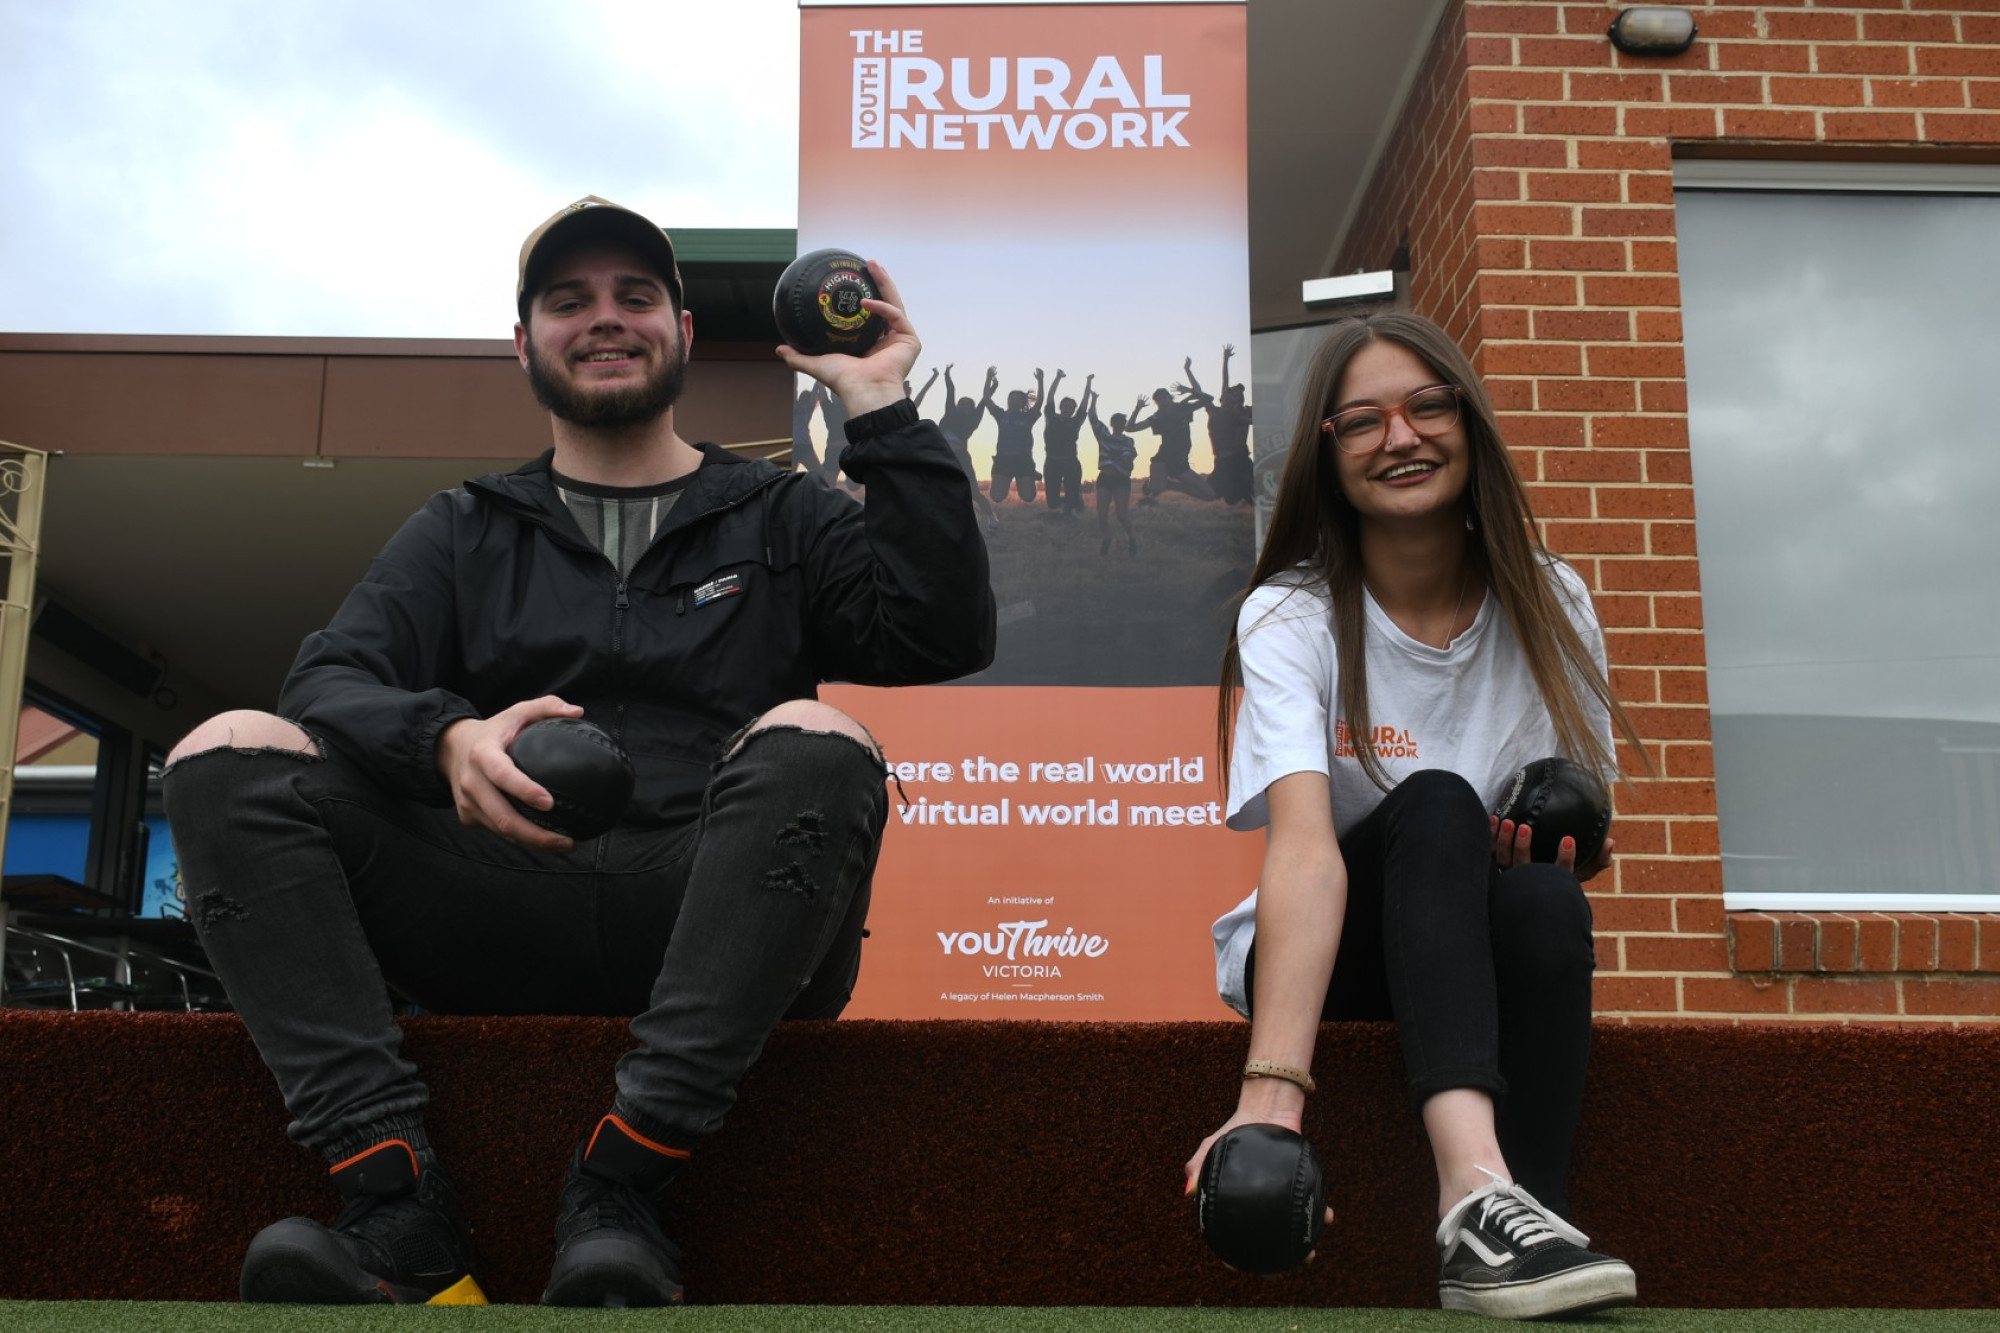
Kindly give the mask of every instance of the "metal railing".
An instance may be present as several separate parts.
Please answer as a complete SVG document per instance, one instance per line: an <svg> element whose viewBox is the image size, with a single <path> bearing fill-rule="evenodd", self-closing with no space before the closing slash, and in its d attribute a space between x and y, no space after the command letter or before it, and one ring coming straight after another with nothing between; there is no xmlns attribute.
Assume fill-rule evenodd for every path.
<svg viewBox="0 0 2000 1333"><path fill-rule="evenodd" d="M173 992L150 989L138 983L141 970L170 973L177 989L180 1008L191 1012L196 1008L191 976L215 983L212 991L220 991L220 981L213 972L119 938L115 944L92 943L38 928L10 924L4 928L8 968L0 970L0 1006L38 1005L66 1000L70 1011L81 1010L85 999L103 999L116 1008L161 1007L175 997ZM104 975L80 975L75 952L111 960L112 968ZM51 975L42 975L43 967L59 961L59 977L50 965Z"/></svg>

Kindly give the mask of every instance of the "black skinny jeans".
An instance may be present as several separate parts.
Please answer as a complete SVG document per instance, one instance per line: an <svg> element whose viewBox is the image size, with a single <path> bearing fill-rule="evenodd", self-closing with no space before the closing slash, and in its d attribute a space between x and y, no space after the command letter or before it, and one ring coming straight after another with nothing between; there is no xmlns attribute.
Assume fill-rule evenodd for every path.
<svg viewBox="0 0 2000 1333"><path fill-rule="evenodd" d="M1566 1185L1588 1061L1595 954L1589 903L1575 875L1541 862L1500 871L1493 863L1489 817L1472 785L1454 772L1426 769L1407 778L1340 841L1349 884L1346 916L1322 1015L1324 1021L1395 1020L1415 1107L1445 1089L1476 1088L1494 1096L1499 1144L1515 1179L1545 1204L1567 1217ZM1254 998L1254 944L1246 970L1246 992Z"/></svg>
<svg viewBox="0 0 2000 1333"><path fill-rule="evenodd" d="M418 1123L429 1094L402 1053L390 992L440 1013L632 1015L637 1047L618 1062L616 1109L638 1128L683 1148L720 1125L740 1081L780 1018L834 1018L848 1003L857 975L871 879L887 814L884 767L865 747L847 737L780 726L754 732L716 766L694 829L617 828L562 855L538 854L459 823L453 810L417 806L380 788L356 762L320 742L321 757L278 750L215 749L179 759L166 773L163 792L196 932L285 1097L295 1140L333 1156Z"/></svg>

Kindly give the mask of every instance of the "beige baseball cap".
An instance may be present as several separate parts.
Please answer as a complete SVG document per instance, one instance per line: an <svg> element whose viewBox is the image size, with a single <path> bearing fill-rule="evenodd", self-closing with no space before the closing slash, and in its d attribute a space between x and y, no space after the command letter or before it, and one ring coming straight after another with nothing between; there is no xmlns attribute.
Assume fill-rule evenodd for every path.
<svg viewBox="0 0 2000 1333"><path fill-rule="evenodd" d="M583 239L607 237L628 243L656 265L666 281L676 308L684 308L684 289L671 240L664 231L643 216L592 194L565 206L532 231L521 246L517 276L517 307L524 319L529 295L538 288L543 269L559 251Z"/></svg>

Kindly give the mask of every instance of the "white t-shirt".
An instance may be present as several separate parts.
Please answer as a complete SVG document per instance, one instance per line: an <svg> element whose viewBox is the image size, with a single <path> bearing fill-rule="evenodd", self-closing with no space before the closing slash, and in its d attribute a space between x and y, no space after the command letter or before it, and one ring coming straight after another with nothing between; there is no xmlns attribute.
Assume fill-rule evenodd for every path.
<svg viewBox="0 0 2000 1333"><path fill-rule="evenodd" d="M1524 763L1559 753L1556 732L1511 625L1489 593L1469 628L1441 650L1408 637L1363 589L1364 631L1369 706L1376 750L1393 785L1421 769L1446 769L1466 778L1491 810L1508 780ZM1345 719L1337 717L1338 677L1330 598L1295 577L1261 585L1244 600L1237 627L1243 695L1236 721L1228 787L1227 826L1243 831L1269 824L1267 793L1272 782L1291 773L1316 772L1329 776L1335 833L1342 837L1378 806L1386 793L1369 779L1352 749ZM1233 1009L1248 1014L1243 968L1255 934L1256 891L1214 924L1218 991ZM1606 667L1603 640L1586 585L1569 565L1554 559L1548 566L1560 600L1602 672ZM1593 721L1608 753L1612 743L1609 713L1593 705Z"/></svg>

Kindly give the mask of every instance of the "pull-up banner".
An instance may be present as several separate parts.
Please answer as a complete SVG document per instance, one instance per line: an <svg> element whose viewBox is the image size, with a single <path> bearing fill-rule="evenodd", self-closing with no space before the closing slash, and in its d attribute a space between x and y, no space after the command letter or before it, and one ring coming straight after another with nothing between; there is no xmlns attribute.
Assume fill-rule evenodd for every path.
<svg viewBox="0 0 2000 1333"><path fill-rule="evenodd" d="M923 415L938 422L978 486L1001 628L994 666L964 683L918 690L826 689L824 697L863 720L883 743L897 776L853 1016L1156 1020L1228 1017L1215 995L1208 925L1254 883L1262 840L1222 829L1222 776L1215 771L1215 685L1224 637L1252 560L1246 201L1245 8L1241 3L821 5L802 4L800 252L838 246L882 261L897 282L925 346L910 387ZM838 485L839 407L802 391L795 416L796 461Z"/></svg>

